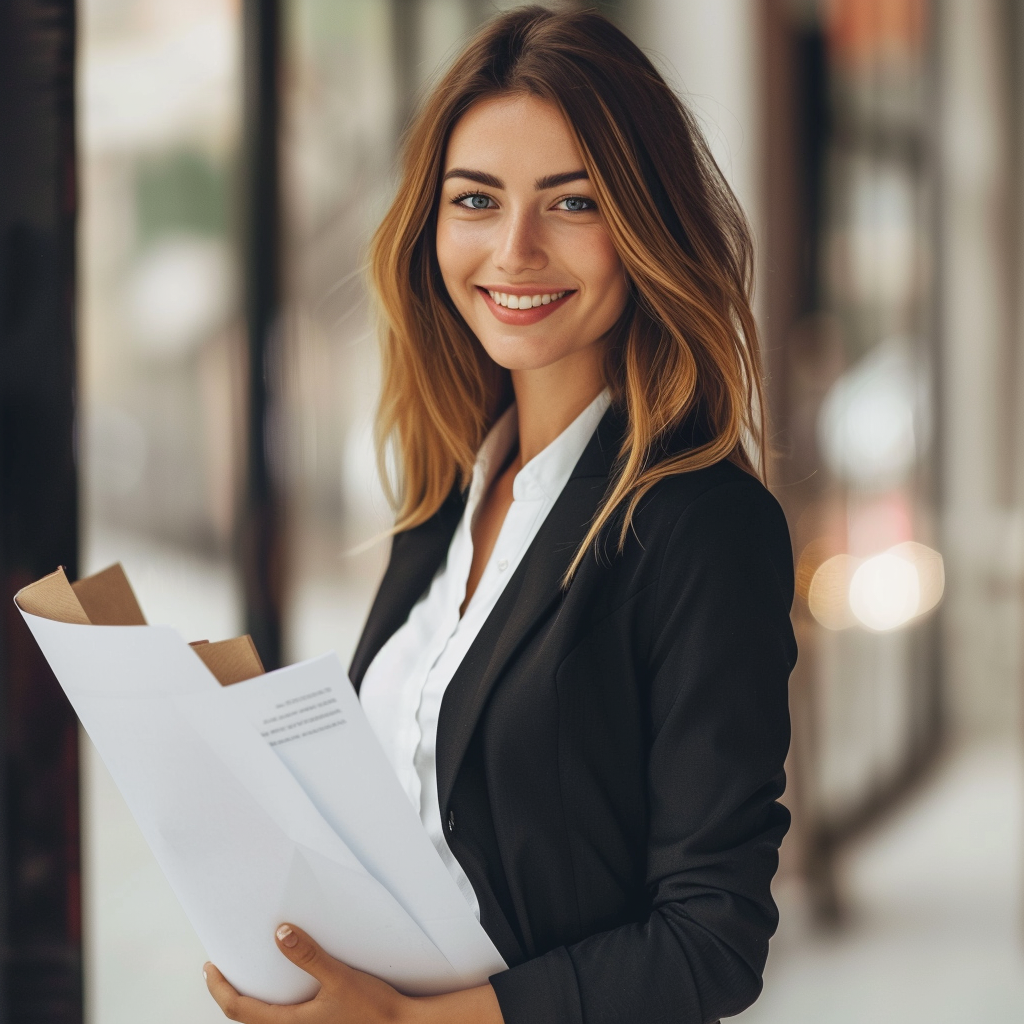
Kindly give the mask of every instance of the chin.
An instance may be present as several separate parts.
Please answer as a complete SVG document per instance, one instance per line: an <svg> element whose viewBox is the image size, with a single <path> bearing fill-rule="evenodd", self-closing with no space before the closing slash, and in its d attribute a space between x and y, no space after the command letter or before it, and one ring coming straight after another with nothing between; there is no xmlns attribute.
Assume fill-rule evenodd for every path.
<svg viewBox="0 0 1024 1024"><path fill-rule="evenodd" d="M532 344L529 338L519 337L510 338L506 336L499 339L481 341L482 346L493 361L503 368L510 371L525 371L542 369L555 363L571 354L572 348L568 346L564 349L553 349L550 345L538 342Z"/></svg>

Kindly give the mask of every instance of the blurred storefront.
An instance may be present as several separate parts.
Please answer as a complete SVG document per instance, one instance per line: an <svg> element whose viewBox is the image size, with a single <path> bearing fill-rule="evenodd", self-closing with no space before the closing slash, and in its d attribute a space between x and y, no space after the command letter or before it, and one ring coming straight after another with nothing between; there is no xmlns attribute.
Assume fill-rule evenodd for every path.
<svg viewBox="0 0 1024 1024"><path fill-rule="evenodd" d="M789 516L797 561L798 596L794 612L802 656L791 687L795 731L790 796L796 820L779 888L785 912L763 1000L743 1016L752 1021L1015 1020L1024 1010L1024 963L1020 936L1022 788L1019 731L1021 585L1020 534L1020 308L1021 12L1018 4L984 0L833 0L821 3L761 3L764 191L762 309L776 437L774 488Z"/></svg>
<svg viewBox="0 0 1024 1024"><path fill-rule="evenodd" d="M936 157L937 151L933 13L923 0L841 2L800 9L784 4L766 4L767 123L780 130L767 135L766 326L776 439L774 486L790 520L797 562L796 621L803 653L793 686L795 805L798 816L801 868L811 880L818 914L835 916L840 909L831 870L833 850L899 796L936 753L943 728L937 609L945 586L939 540L936 425L938 359Z"/></svg>
<svg viewBox="0 0 1024 1024"><path fill-rule="evenodd" d="M793 845L821 915L842 910L832 870L840 848L901 800L944 749L967 738L1017 734L1020 683L1019 418L1020 197L1021 25L1017 4L899 0L837 0L823 5L764 4L766 94L765 324L778 433L775 486L790 518L797 558L798 598L795 613L804 651L794 683L796 805L801 843Z"/></svg>
<svg viewBox="0 0 1024 1024"><path fill-rule="evenodd" d="M233 628L241 618L231 561L240 470L239 459L245 367L240 308L240 264L237 189L240 126L239 17L234 3L97 2L80 5L79 128L82 201L80 228L80 444L83 484L82 537L89 568L118 557L124 548L167 552L169 563L182 551L223 577L208 602L221 608L211 629Z"/></svg>
<svg viewBox="0 0 1024 1024"><path fill-rule="evenodd" d="M82 574L122 560L151 621L173 622L191 639L228 637L242 631L243 611L235 543L244 448L245 340L242 317L241 230L238 191L242 109L240 11L231 0L173 3L92 1L79 4L78 106L81 185L79 319L79 445L82 486ZM94 750L83 736L82 769L87 1021L216 1019L200 1001L201 991L187 982L201 949Z"/></svg>

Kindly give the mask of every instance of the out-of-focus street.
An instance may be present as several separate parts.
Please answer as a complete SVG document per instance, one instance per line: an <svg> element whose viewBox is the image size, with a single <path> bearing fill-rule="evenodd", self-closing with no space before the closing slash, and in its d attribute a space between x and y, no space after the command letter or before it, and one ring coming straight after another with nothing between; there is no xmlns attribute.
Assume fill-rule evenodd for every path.
<svg viewBox="0 0 1024 1024"><path fill-rule="evenodd" d="M64 1024L201 1024L222 1019L201 982L204 952L119 795L8 598L61 563L73 577L122 561L151 623L171 623L189 640L250 634L269 668L335 650L347 664L384 566L390 516L378 478L371 431L381 372L366 271L367 242L394 191L402 133L433 82L481 23L516 0L12 0L0 9L0 576L10 617L0 617L0 1021ZM790 684L793 739L785 800L794 815L775 887L782 915L759 1001L740 1016L751 1024L1010 1024L1024 1019L1024 184L1024 5L1014 0L599 0L595 5L633 37L697 116L713 154L747 214L756 244L755 304L770 412L769 484L786 512L794 547L799 660Z"/></svg>

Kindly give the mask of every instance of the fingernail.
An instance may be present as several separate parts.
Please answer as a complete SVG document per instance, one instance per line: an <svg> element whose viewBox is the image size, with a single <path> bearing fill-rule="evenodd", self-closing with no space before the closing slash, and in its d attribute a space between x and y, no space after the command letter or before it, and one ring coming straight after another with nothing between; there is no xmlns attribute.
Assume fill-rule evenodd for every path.
<svg viewBox="0 0 1024 1024"><path fill-rule="evenodd" d="M280 926L277 930L276 935L283 945L290 948L295 946L298 940L291 927L286 924Z"/></svg>
<svg viewBox="0 0 1024 1024"><path fill-rule="evenodd" d="M202 971L203 976L204 980L208 980L207 968L210 964L204 964Z"/></svg>

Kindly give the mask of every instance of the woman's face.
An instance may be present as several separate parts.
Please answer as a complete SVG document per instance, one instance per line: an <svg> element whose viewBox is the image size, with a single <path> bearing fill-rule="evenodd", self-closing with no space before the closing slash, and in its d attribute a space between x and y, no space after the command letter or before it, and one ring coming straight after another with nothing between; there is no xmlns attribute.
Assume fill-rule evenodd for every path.
<svg viewBox="0 0 1024 1024"><path fill-rule="evenodd" d="M437 223L436 246L441 273L451 299L490 357L511 371L541 369L578 354L599 342L618 320L627 300L626 277L583 167L578 148L558 108L532 95L503 94L476 102L455 125L448 147Z"/></svg>

